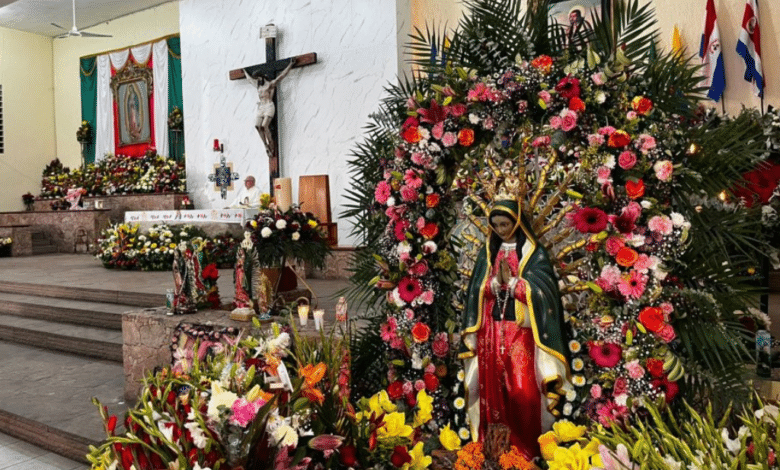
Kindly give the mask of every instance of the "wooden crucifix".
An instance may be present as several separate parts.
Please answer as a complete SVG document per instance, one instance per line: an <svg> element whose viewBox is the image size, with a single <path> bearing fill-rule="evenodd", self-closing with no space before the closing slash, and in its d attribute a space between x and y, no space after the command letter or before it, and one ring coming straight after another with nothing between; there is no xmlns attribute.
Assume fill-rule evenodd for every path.
<svg viewBox="0 0 780 470"><path fill-rule="evenodd" d="M309 53L279 60L276 59L276 28L272 23L262 28L262 35L265 39L266 47L266 63L229 71L229 80L236 80L245 78L252 82L258 92L258 103L256 128L265 146L269 161L269 192L273 193L273 185L274 179L280 177L279 147L278 143L277 102L275 91L279 81L284 78L291 69L313 64L317 62L316 53Z"/></svg>

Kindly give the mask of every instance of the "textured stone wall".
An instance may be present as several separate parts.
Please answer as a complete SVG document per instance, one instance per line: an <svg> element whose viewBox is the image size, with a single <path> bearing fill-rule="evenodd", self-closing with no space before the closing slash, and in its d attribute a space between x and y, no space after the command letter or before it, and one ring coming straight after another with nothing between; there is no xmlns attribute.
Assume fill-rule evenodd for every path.
<svg viewBox="0 0 780 470"><path fill-rule="evenodd" d="M8 212L0 213L0 226L25 225L29 226L32 232L46 232L50 239L56 243L58 252L65 253L74 253L76 242L85 236L88 243L92 242L97 238L101 231L109 225L108 211L84 210L78 211L36 211Z"/></svg>
<svg viewBox="0 0 780 470"><path fill-rule="evenodd" d="M124 212L129 211L174 210L181 209L182 201L187 194L163 193L165 194L137 194L105 196L83 197L84 206L90 209L96 209L95 201L101 201L103 206L103 210L107 212L111 221L120 222L124 220ZM34 202L34 211L51 211L51 203L56 199L39 199Z"/></svg>

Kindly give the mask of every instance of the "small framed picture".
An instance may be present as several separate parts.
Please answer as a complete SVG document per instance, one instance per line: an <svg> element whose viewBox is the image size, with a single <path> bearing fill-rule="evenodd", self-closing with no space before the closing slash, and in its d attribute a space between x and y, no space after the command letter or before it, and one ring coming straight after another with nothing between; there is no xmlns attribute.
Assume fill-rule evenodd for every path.
<svg viewBox="0 0 780 470"><path fill-rule="evenodd" d="M610 7L610 0L551 0L548 13L549 23L553 26L557 26L565 39L567 46L580 50L586 47L593 30L592 21L594 17L601 18L605 15L609 15Z"/></svg>

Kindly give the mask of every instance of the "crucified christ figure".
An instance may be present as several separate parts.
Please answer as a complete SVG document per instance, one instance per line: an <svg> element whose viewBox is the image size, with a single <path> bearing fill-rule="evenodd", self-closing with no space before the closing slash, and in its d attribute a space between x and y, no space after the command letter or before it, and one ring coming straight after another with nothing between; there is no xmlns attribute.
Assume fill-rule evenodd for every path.
<svg viewBox="0 0 780 470"><path fill-rule="evenodd" d="M243 69L247 79L257 88L258 96L258 106L255 126L261 138L265 145L269 158L274 158L275 152L275 142L270 129L270 125L275 114L275 106L273 100L275 91L278 84L289 72L293 67L295 63L294 57L285 69L274 79L269 81L264 76L260 74L256 77L251 76L247 69Z"/></svg>

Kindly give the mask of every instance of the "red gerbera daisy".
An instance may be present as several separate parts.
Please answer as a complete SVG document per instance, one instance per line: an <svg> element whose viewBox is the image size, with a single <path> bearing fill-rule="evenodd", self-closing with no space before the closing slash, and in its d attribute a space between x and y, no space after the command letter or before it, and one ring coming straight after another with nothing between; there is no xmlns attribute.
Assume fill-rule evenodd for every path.
<svg viewBox="0 0 780 470"><path fill-rule="evenodd" d="M422 286L418 280L410 277L405 277L400 281L398 286L399 294L402 300L408 303L412 302L416 298L422 293Z"/></svg>
<svg viewBox="0 0 780 470"><path fill-rule="evenodd" d="M605 368L611 368L616 366L620 362L622 355L622 349L620 345L613 343L600 343L591 342L589 345L589 356L593 359L597 366Z"/></svg>
<svg viewBox="0 0 780 470"><path fill-rule="evenodd" d="M574 77L568 76L562 79L556 86L555 89L563 98L569 99L580 96L580 83L578 79Z"/></svg>
<svg viewBox="0 0 780 470"><path fill-rule="evenodd" d="M598 233L604 230L607 226L608 218L606 213L600 209L596 208L584 207L575 212L572 217L572 221L578 231L585 233Z"/></svg>

